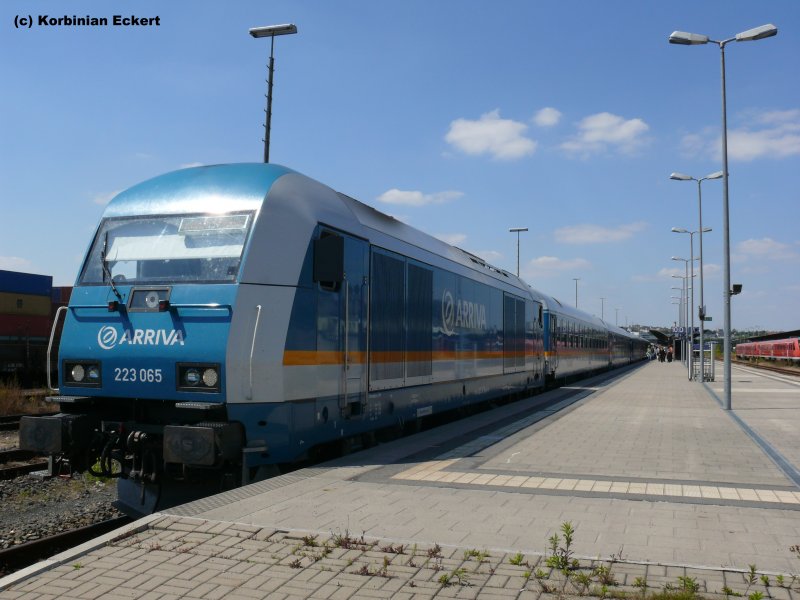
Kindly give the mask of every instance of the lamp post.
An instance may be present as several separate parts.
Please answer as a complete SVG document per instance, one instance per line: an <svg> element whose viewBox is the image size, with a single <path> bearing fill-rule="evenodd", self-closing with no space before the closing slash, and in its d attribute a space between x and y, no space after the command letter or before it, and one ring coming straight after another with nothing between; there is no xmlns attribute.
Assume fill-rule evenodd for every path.
<svg viewBox="0 0 800 600"><path fill-rule="evenodd" d="M260 38L267 37L271 38L271 45L269 62L268 67L268 81L266 115L263 163L269 163L272 105L272 96L274 65L274 36L293 34L297 33L297 27L293 24L284 24L269 26L257 27L249 29L249 34L254 38Z"/></svg>
<svg viewBox="0 0 800 600"><path fill-rule="evenodd" d="M692 281L691 289L690 308L691 317L690 350L690 359L693 363L694 318L694 263L695 259L693 249L693 236L699 233L702 240L702 233L712 231L711 227L695 231L689 231L683 228L677 228L673 227L671 231L677 233L684 233L689 234L690 238L691 281ZM703 316L701 316L701 342L700 349L701 365L700 369L701 375L701 381L704 381L703 368L703 359L702 350L703 346L702 335L702 322ZM702 268L701 266L700 277L702 283ZM675 257L672 260L680 260Z"/></svg>
<svg viewBox="0 0 800 600"><path fill-rule="evenodd" d="M705 35L676 31L670 35L669 42L673 44L686 45L694 45L714 43L720 48L721 64L722 118L723 199L723 238L724 272L723 292L724 306L724 391L723 406L725 410L731 410L731 309L730 262L729 219L727 135L726 94L725 65L725 47L729 42L753 41L775 36L778 31L776 26L768 24L736 34L734 37L720 41L712 40Z"/></svg>
<svg viewBox="0 0 800 600"><path fill-rule="evenodd" d="M723 177L723 171L718 171L698 179L681 173L674 172L670 175L670 179L682 181L696 181L698 189L698 198L699 220L698 230L699 232L699 253L700 287L699 285L700 297L698 315L700 322L700 350L701 364L700 369L701 377L700 382L705 381L704 350L704 327L705 317L704 290L703 251L703 232L711 230L709 229L704 229L702 223L702 196L701 187L702 181L718 179ZM694 300L692 303L692 309L694 312Z"/></svg>
<svg viewBox="0 0 800 600"><path fill-rule="evenodd" d="M581 278L572 278L575 282L575 304L576 310L578 307L578 282Z"/></svg>
<svg viewBox="0 0 800 600"><path fill-rule="evenodd" d="M520 232L527 232L529 228L526 227L522 228L510 228L508 232L517 233L517 277L519 277L520 271Z"/></svg>
<svg viewBox="0 0 800 600"><path fill-rule="evenodd" d="M600 297L601 303L601 320L604 320L604 302L606 298L604 297Z"/></svg>
<svg viewBox="0 0 800 600"><path fill-rule="evenodd" d="M683 356L686 357L687 340L686 331L688 328L689 318L688 314L689 310L689 288L689 280L688 269L689 259L685 259L677 257L672 257L672 260L681 261L685 261L686 276L672 275L673 278L682 278L684 289L683 293L684 305L684 333ZM686 362L690 380L691 378L691 359L689 356L686 360Z"/></svg>

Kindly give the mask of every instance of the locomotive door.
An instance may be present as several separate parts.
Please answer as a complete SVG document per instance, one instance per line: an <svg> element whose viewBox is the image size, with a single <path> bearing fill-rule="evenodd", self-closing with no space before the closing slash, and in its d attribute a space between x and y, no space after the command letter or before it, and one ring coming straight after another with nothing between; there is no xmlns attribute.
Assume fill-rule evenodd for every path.
<svg viewBox="0 0 800 600"><path fill-rule="evenodd" d="M368 248L366 243L358 239L329 230L323 230L315 243L314 258L314 280L320 284L317 307L318 319L317 329L318 333L317 348L328 352L336 357L335 361L326 363L338 365L337 395L341 416L347 418L363 414L366 397L366 345Z"/></svg>
<svg viewBox="0 0 800 600"><path fill-rule="evenodd" d="M361 415L365 411L366 393L366 338L368 283L368 247L365 242L344 235L344 279L342 283L340 294L343 333L341 337L342 369L340 395L340 407L344 416L348 417Z"/></svg>

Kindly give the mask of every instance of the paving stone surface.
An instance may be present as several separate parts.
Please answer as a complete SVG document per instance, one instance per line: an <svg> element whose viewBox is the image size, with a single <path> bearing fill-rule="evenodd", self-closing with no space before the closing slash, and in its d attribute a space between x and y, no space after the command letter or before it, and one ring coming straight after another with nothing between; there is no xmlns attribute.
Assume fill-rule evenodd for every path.
<svg viewBox="0 0 800 600"><path fill-rule="evenodd" d="M665 591L726 600L737 597L800 600L800 550L790 550L800 544L800 491L791 471L777 465L771 448L796 470L800 438L800 386L734 369L734 415L725 412L704 386L686 380L683 366L652 363L618 376L596 378L329 463L188 504L129 526L129 534L105 539L61 555L40 568L0 581L0 599L97 598L171 599L176 598L508 598L544 600L591 596L638 599ZM565 569L554 568L552 535L558 535L554 551L577 561ZM563 526L568 521L574 528L574 539L566 549Z"/></svg>

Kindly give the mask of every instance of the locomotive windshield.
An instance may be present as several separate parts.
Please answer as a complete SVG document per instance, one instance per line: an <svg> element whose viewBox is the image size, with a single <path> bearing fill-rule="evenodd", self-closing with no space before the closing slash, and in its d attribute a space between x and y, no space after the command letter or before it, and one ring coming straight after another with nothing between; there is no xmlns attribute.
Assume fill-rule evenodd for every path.
<svg viewBox="0 0 800 600"><path fill-rule="evenodd" d="M253 220L253 212L218 215L185 215L109 218L102 221L81 276L81 283L92 284L109 283L109 279L117 284L168 283L210 283L231 282L236 280L246 239Z"/></svg>

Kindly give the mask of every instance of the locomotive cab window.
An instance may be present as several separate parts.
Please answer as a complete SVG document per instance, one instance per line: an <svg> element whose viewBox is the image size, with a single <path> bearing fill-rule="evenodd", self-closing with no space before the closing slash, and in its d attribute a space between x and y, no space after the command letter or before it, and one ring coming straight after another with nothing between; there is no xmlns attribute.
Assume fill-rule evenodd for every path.
<svg viewBox="0 0 800 600"><path fill-rule="evenodd" d="M320 238L314 241L313 272L313 280L319 283L322 288L336 292L344 278L344 237L326 231L321 234Z"/></svg>
<svg viewBox="0 0 800 600"><path fill-rule="evenodd" d="M163 215L127 218L109 218L102 221L83 269L80 281L85 284L102 284L112 280L118 284L167 283L206 283L233 282L237 278L242 255L254 215L249 212L223 215Z"/></svg>

